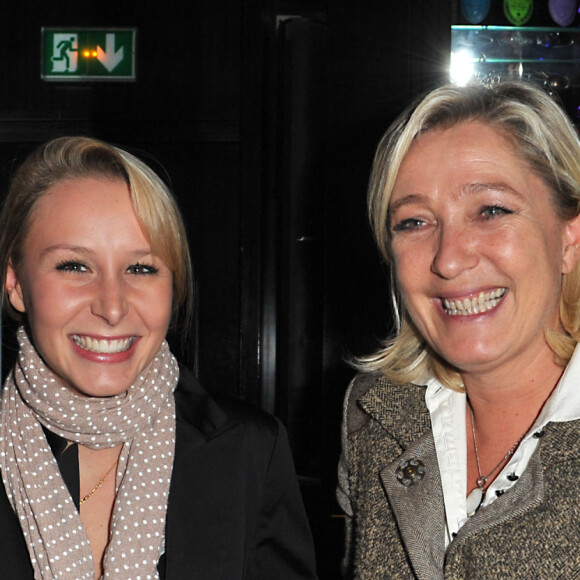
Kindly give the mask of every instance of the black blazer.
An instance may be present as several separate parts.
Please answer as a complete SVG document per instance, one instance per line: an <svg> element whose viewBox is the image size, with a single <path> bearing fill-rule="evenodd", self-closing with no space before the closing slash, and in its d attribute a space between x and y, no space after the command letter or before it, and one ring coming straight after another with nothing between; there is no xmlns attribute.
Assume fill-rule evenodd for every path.
<svg viewBox="0 0 580 580"><path fill-rule="evenodd" d="M175 460L169 495L166 528L166 550L158 565L161 580L303 580L316 578L312 540L295 476L291 455L284 427L273 417L237 401L220 401L219 405L207 395L188 370L182 368L180 381L175 393L177 415ZM26 545L17 519L7 499L4 486L0 484L0 577L18 580L33 580L33 574Z"/></svg>

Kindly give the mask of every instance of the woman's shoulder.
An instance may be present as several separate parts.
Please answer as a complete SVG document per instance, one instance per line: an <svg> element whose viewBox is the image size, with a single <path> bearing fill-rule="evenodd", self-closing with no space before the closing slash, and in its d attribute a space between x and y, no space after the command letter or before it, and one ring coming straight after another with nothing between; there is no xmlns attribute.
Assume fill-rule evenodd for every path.
<svg viewBox="0 0 580 580"><path fill-rule="evenodd" d="M425 403L425 386L412 383L400 384L389 381L385 375L379 371L358 373L352 380L347 390L344 401L344 420L347 433L351 434L359 430L369 421L374 418L381 419L387 417L391 419L403 415L407 415L412 412L422 413L427 411Z"/></svg>
<svg viewBox="0 0 580 580"><path fill-rule="evenodd" d="M426 385L411 383L398 383L390 381L381 371L374 371L372 372L359 372L351 381L348 387L345 397L345 404L348 406L357 405L360 400L387 400L394 404L398 401L407 403L411 401L424 402Z"/></svg>
<svg viewBox="0 0 580 580"><path fill-rule="evenodd" d="M182 366L180 370L180 379L175 394L177 416L179 420L185 421L209 437L236 425L242 425L248 430L259 431L262 435L269 434L276 436L281 427L280 421L268 413L244 401L223 395L216 395L208 393L195 377L190 370Z"/></svg>

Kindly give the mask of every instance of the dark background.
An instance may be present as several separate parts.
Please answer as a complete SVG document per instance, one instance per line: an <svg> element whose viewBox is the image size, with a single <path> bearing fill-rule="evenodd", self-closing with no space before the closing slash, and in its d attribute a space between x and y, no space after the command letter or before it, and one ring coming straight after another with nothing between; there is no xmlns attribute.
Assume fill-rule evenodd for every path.
<svg viewBox="0 0 580 580"><path fill-rule="evenodd" d="M16 163L37 143L62 134L86 134L112 141L140 155L169 181L186 217L195 267L197 315L185 358L207 389L245 399L279 416L287 427L317 546L321 579L336 579L342 550L342 519L334 499L342 398L353 372L344 359L372 351L391 328L387 278L374 247L366 218L366 188L374 147L391 120L415 96L447 79L451 23L463 23L455 0L300 0L167 0L161 4L139 0L31 1L12 2L0 20L0 183L3 192ZM137 27L137 77L135 82L46 82L40 79L40 27ZM11 357L11 324L4 323L4 371ZM540 0L531 24L552 25ZM487 23L507 24L495 0Z"/></svg>

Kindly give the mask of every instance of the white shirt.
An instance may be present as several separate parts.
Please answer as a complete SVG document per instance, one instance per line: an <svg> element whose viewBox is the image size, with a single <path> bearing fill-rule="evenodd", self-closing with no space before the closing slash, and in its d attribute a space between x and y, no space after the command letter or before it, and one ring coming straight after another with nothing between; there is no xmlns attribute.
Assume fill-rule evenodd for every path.
<svg viewBox="0 0 580 580"><path fill-rule="evenodd" d="M430 413L435 444L442 483L446 518L446 546L468 518L466 510L467 479L466 424L466 397L464 393L457 392L445 387L435 379L427 381L426 404ZM510 481L507 476L512 474L521 475L525 469L540 440L533 436L549 422L564 422L580 419L580 345L578 345L558 384L544 405L537 419L520 444L513 456L498 476L488 488L485 497L484 506L493 502L498 496L496 492L502 492L517 484L517 481Z"/></svg>

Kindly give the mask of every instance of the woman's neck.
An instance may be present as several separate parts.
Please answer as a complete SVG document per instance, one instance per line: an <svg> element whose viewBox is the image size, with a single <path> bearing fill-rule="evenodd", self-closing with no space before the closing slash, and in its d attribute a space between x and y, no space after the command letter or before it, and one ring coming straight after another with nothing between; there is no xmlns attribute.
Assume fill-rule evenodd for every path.
<svg viewBox="0 0 580 580"><path fill-rule="evenodd" d="M530 428L561 378L564 369L556 363L553 355L541 365L531 365L514 373L498 372L494 373L462 374L466 391L477 428L477 435L484 444L486 440L495 439L516 440Z"/></svg>

